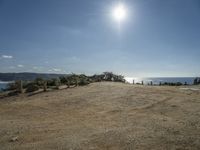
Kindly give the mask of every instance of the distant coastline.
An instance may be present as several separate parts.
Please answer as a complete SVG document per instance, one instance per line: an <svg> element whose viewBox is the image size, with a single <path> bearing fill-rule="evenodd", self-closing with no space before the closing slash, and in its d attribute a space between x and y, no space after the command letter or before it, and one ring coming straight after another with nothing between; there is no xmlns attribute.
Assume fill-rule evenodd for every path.
<svg viewBox="0 0 200 150"><path fill-rule="evenodd" d="M6 81L11 82L9 81L24 80L35 80L37 78L41 78L48 79L55 78L65 75L63 74L57 74L41 73L34 73L26 72L23 72L19 73L0 73L0 81Z"/></svg>
<svg viewBox="0 0 200 150"><path fill-rule="evenodd" d="M183 84L186 82L186 83L190 85L193 84L195 77L143 77L139 78L135 77L125 77L126 81L129 83L133 83L133 79L134 81L134 83L141 83L143 80L144 84L149 84L147 83L153 82L153 84L157 84L156 85L160 83L160 82L162 83L166 82L175 83L179 82Z"/></svg>

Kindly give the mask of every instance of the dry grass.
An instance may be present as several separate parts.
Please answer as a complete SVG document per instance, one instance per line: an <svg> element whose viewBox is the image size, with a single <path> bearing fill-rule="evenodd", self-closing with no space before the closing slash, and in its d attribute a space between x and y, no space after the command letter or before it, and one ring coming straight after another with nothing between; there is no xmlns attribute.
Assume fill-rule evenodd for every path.
<svg viewBox="0 0 200 150"><path fill-rule="evenodd" d="M79 87L71 89L58 90L39 94L31 96L23 95L0 99L0 150L24 150L28 149L43 150L55 149L72 150L136 150L134 149L162 150L185 149L200 150L200 91L181 90L175 87L155 87L131 85L118 83L101 82L103 83L96 83L83 87ZM17 141L9 142L14 137L18 137Z"/></svg>

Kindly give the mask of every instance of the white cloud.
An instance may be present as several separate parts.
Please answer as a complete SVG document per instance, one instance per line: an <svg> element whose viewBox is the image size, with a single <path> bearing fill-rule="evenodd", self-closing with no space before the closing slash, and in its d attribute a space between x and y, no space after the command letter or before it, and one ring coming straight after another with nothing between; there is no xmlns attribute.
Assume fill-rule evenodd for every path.
<svg viewBox="0 0 200 150"><path fill-rule="evenodd" d="M7 59L12 59L14 57L10 55L3 55L0 57Z"/></svg>
<svg viewBox="0 0 200 150"><path fill-rule="evenodd" d="M58 68L53 68L48 70L50 72L62 72L62 70Z"/></svg>
<svg viewBox="0 0 200 150"><path fill-rule="evenodd" d="M51 70L55 72L60 72L61 70L62 69L54 68Z"/></svg>
<svg viewBox="0 0 200 150"><path fill-rule="evenodd" d="M24 67L24 66L20 64L16 66L19 67L21 68Z"/></svg>

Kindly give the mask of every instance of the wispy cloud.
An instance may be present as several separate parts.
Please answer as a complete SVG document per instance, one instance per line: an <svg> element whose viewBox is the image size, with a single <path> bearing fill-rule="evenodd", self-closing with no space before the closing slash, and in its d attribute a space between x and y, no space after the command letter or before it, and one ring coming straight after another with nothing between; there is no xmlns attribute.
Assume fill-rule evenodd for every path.
<svg viewBox="0 0 200 150"><path fill-rule="evenodd" d="M15 66L9 66L9 69L15 69Z"/></svg>
<svg viewBox="0 0 200 150"><path fill-rule="evenodd" d="M48 70L50 72L63 72L63 70L58 68L53 68Z"/></svg>
<svg viewBox="0 0 200 150"><path fill-rule="evenodd" d="M18 64L17 67L22 68L24 67L24 65Z"/></svg>
<svg viewBox="0 0 200 150"><path fill-rule="evenodd" d="M14 57L10 55L2 55L1 57L5 59L12 59Z"/></svg>
<svg viewBox="0 0 200 150"><path fill-rule="evenodd" d="M38 68L39 67L35 66L32 68L37 70Z"/></svg>
<svg viewBox="0 0 200 150"><path fill-rule="evenodd" d="M55 68L51 69L56 72L61 72L61 69Z"/></svg>

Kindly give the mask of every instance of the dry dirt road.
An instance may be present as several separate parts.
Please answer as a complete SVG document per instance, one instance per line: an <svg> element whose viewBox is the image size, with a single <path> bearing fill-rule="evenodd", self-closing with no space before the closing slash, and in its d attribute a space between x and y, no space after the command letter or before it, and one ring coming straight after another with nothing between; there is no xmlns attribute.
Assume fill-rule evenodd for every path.
<svg viewBox="0 0 200 150"><path fill-rule="evenodd" d="M100 150L172 150L200 150L200 91L182 90L176 87L143 86L118 83L100 82L102 83L94 83L87 86L61 90L52 91L31 96L23 95L4 98L0 100L0 150L25 150L29 149L34 150Z"/></svg>

